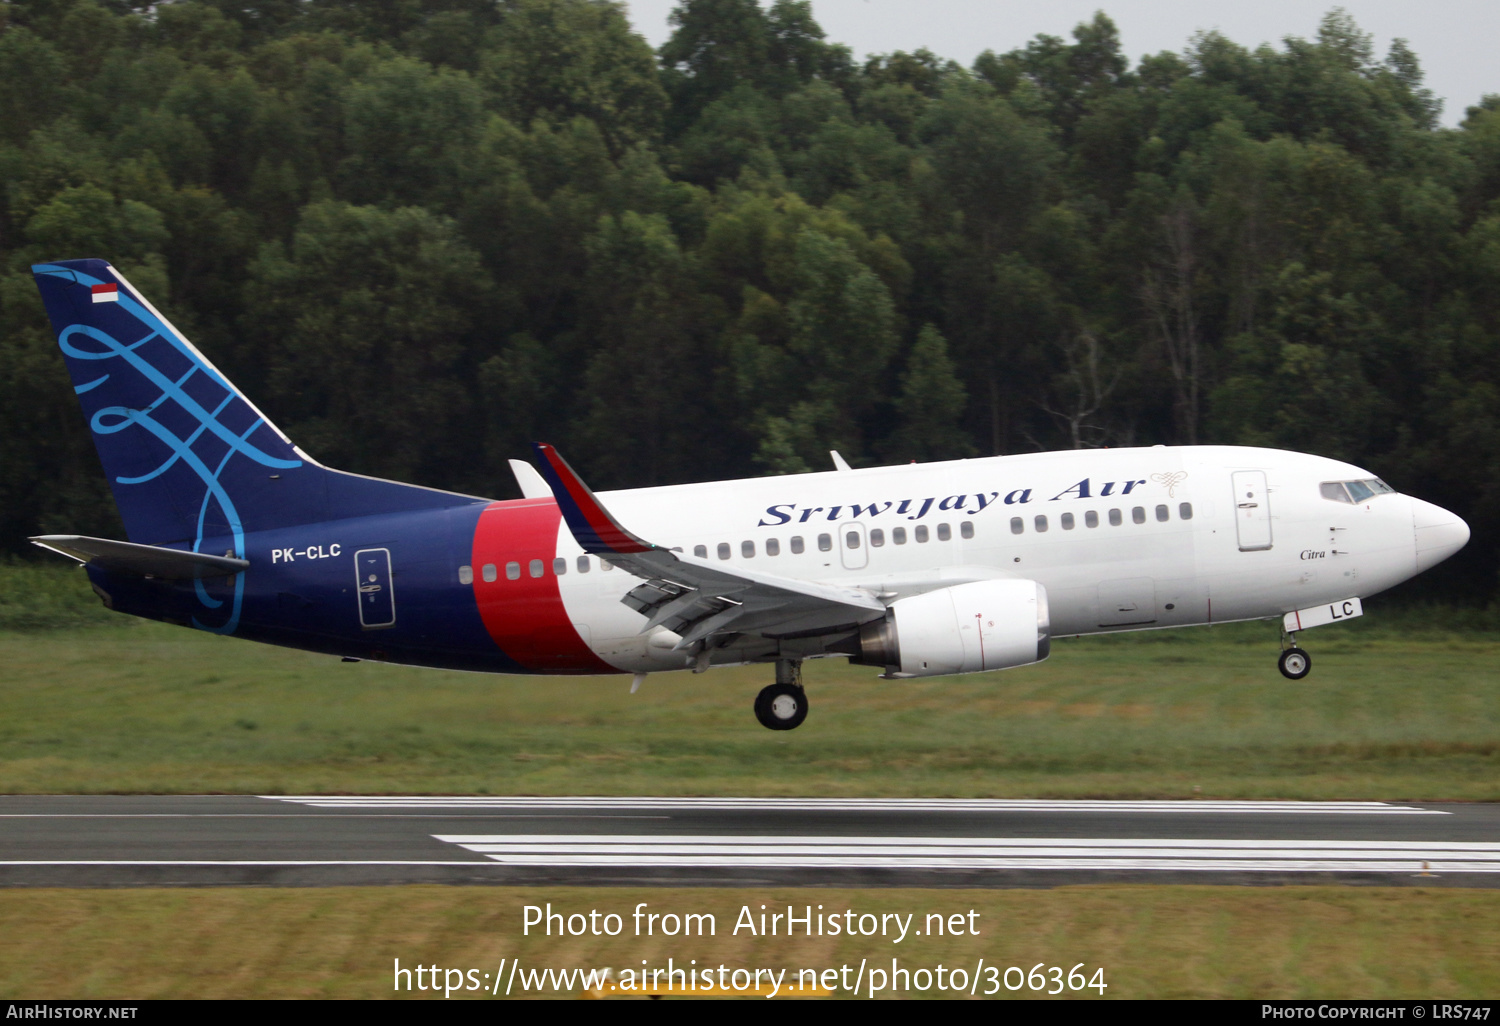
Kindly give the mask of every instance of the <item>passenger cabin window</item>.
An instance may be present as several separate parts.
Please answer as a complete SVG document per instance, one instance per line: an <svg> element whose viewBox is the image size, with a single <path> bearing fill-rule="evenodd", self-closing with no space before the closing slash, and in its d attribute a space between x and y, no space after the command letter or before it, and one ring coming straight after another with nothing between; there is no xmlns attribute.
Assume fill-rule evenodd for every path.
<svg viewBox="0 0 1500 1026"><path fill-rule="evenodd" d="M472 566L466 565L458 567L458 575L459 583L463 585L470 585L473 581L473 571Z"/></svg>
<svg viewBox="0 0 1500 1026"><path fill-rule="evenodd" d="M907 533L905 527L897 527L892 530L892 540L895 545L904 545L907 541Z"/></svg>
<svg viewBox="0 0 1500 1026"><path fill-rule="evenodd" d="M531 559L528 568L530 577L534 579L538 579L542 577L544 573L544 562L540 559Z"/></svg>
<svg viewBox="0 0 1500 1026"><path fill-rule="evenodd" d="M940 523L937 528L937 536L940 541L947 541L951 539L951 529L949 524L945 523Z"/></svg>
<svg viewBox="0 0 1500 1026"><path fill-rule="evenodd" d="M586 573L590 572L591 566L588 555L579 555L576 561L578 573Z"/></svg>
<svg viewBox="0 0 1500 1026"><path fill-rule="evenodd" d="M1193 517L1193 509L1191 503L1184 502L1179 504L1179 515L1182 520L1191 520Z"/></svg>
<svg viewBox="0 0 1500 1026"><path fill-rule="evenodd" d="M1135 524L1144 524L1146 521L1146 512L1144 507L1134 507L1132 510L1132 519Z"/></svg>
<svg viewBox="0 0 1500 1026"><path fill-rule="evenodd" d="M1060 524L1063 530L1070 531L1075 528L1075 519L1073 514L1069 512L1061 514L1060 519Z"/></svg>
<svg viewBox="0 0 1500 1026"><path fill-rule="evenodd" d="M513 581L519 579L520 575L520 566L518 561L508 561L505 567L506 578Z"/></svg>
<svg viewBox="0 0 1500 1026"><path fill-rule="evenodd" d="M568 567L566 558L559 557L553 560L553 571L555 576L562 576L567 573Z"/></svg>
<svg viewBox="0 0 1500 1026"><path fill-rule="evenodd" d="M1085 526L1088 528L1097 528L1099 525L1099 519L1097 511L1090 510L1085 512Z"/></svg>
<svg viewBox="0 0 1500 1026"><path fill-rule="evenodd" d="M495 564L485 564L482 568L482 580L487 583L494 583L497 579L497 569Z"/></svg>
<svg viewBox="0 0 1500 1026"><path fill-rule="evenodd" d="M1158 504L1155 508L1155 517L1158 522L1164 522L1168 521L1170 515L1168 506L1164 504Z"/></svg>
<svg viewBox="0 0 1500 1026"><path fill-rule="evenodd" d="M610 571L615 567L610 561L600 558L599 560L601 571Z"/></svg>
<svg viewBox="0 0 1500 1026"><path fill-rule="evenodd" d="M793 536L790 540L790 549L793 554L802 554L805 550L804 539L800 536Z"/></svg>
<svg viewBox="0 0 1500 1026"><path fill-rule="evenodd" d="M974 536L974 528L973 523L969 521L961 522L960 529L960 534L963 539L972 539Z"/></svg>
<svg viewBox="0 0 1500 1026"><path fill-rule="evenodd" d="M876 528L871 530L870 535L870 543L871 547L882 547L885 542L885 535L883 529Z"/></svg>
<svg viewBox="0 0 1500 1026"><path fill-rule="evenodd" d="M923 525L918 525L914 531L914 538L917 543L926 543L929 539L929 534L927 526Z"/></svg>
<svg viewBox="0 0 1500 1026"><path fill-rule="evenodd" d="M1018 535L1024 533L1024 520L1020 517L1012 517L1010 521L1010 529L1013 534Z"/></svg>
<svg viewBox="0 0 1500 1026"><path fill-rule="evenodd" d="M1034 524L1035 530L1039 533L1045 533L1048 529L1048 518L1044 515L1038 515L1034 517Z"/></svg>
<svg viewBox="0 0 1500 1026"><path fill-rule="evenodd" d="M706 545L696 545L694 548L694 555L699 558L707 558L708 554Z"/></svg>
<svg viewBox="0 0 1500 1026"><path fill-rule="evenodd" d="M744 540L741 545L742 558L753 558L755 555L755 543L751 540Z"/></svg>
<svg viewBox="0 0 1500 1026"><path fill-rule="evenodd" d="M826 533L818 534L817 541L819 551L824 552L832 551L832 542L831 535Z"/></svg>
<svg viewBox="0 0 1500 1026"><path fill-rule="evenodd" d="M768 538L765 542L765 551L768 556L777 556L780 552L780 547L779 540L775 538Z"/></svg>
<svg viewBox="0 0 1500 1026"><path fill-rule="evenodd" d="M861 544L860 533L856 530L848 530L846 534L845 542L848 549L853 550L860 548Z"/></svg>
<svg viewBox="0 0 1500 1026"><path fill-rule="evenodd" d="M717 544L717 555L720 560L728 560L731 556L731 545L725 541Z"/></svg>
<svg viewBox="0 0 1500 1026"><path fill-rule="evenodd" d="M1115 508L1109 511L1109 522L1111 526L1120 526L1123 522L1121 509Z"/></svg>

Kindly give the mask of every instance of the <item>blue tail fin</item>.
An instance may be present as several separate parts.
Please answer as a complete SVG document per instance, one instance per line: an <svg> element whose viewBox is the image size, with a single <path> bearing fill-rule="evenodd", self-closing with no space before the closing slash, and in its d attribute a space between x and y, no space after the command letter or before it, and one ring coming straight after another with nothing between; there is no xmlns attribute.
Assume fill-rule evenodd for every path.
<svg viewBox="0 0 1500 1026"><path fill-rule="evenodd" d="M36 265L32 268L130 540L151 545L189 544L195 552L210 538L242 558L245 533L360 515L446 507L478 501L471 497L348 474L322 467L299 450L105 260L87 259Z"/></svg>

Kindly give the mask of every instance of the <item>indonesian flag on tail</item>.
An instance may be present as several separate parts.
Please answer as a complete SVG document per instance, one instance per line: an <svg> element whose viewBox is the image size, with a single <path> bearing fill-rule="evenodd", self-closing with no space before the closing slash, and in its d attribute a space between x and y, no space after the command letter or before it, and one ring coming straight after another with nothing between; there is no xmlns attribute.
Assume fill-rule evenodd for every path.
<svg viewBox="0 0 1500 1026"><path fill-rule="evenodd" d="M118 302L119 298L118 285L111 283L104 283L91 286L91 298L93 303Z"/></svg>

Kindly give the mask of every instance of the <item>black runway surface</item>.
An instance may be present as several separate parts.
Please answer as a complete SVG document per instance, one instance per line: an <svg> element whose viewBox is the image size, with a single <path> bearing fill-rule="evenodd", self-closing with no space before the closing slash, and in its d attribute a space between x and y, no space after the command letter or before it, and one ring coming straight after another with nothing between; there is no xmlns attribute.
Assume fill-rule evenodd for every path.
<svg viewBox="0 0 1500 1026"><path fill-rule="evenodd" d="M607 798L140 796L0 796L0 886L289 886L430 883L457 884L907 886L1041 887L1088 882L1285 884L1320 883L1432 886L1500 886L1500 805L1289 802Z"/></svg>

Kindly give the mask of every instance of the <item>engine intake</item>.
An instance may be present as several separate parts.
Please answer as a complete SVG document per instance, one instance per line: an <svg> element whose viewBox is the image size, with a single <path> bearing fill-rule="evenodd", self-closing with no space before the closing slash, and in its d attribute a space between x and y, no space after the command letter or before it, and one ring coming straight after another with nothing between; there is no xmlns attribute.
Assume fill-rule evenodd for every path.
<svg viewBox="0 0 1500 1026"><path fill-rule="evenodd" d="M1042 585L1032 580L997 580L961 584L893 602L885 618L862 626L857 638L846 642L854 663L883 667L889 677L916 677L977 672L1021 666L1046 659L1050 651L1050 619L1046 591Z"/></svg>

